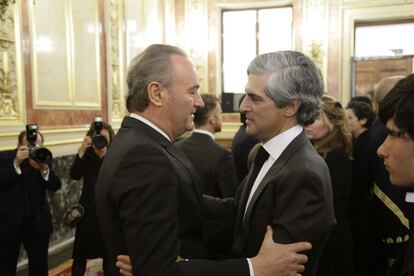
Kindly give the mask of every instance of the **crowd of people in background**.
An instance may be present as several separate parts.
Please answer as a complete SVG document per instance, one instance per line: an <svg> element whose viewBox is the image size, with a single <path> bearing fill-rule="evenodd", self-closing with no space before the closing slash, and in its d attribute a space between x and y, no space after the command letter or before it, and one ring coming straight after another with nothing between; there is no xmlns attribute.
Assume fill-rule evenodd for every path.
<svg viewBox="0 0 414 276"><path fill-rule="evenodd" d="M377 84L372 97L356 96L344 105L324 91L321 73L309 58L295 51L276 52L257 56L249 66L246 93L239 102L241 125L233 139L231 149L224 149L215 140L215 134L222 129L222 113L220 99L210 94L198 95L198 78L186 54L178 48L165 45L152 45L132 61L128 74L128 93L126 105L130 115L126 116L118 133L100 116L94 118L80 146L70 170L70 178L83 181L79 202L83 216L77 221L73 249L72 275L85 275L87 259L102 258L104 275L275 275L360 276L414 276L414 257L412 237L414 170L414 75L387 77ZM30 125L18 135L17 149L0 153L0 275L15 275L21 243L27 252L30 276L47 275L49 238L52 232L52 221L46 191L56 192L62 184L54 172L49 152L40 152L44 142L43 133ZM193 133L186 138L178 138L187 130Z"/></svg>

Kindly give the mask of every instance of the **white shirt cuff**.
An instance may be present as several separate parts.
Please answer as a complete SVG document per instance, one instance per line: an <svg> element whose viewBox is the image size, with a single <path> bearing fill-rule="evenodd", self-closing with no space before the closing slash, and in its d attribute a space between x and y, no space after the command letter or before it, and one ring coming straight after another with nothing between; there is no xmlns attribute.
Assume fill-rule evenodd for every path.
<svg viewBox="0 0 414 276"><path fill-rule="evenodd" d="M22 172L19 166L17 166L13 163L14 168L17 174L17 175L21 175L22 173Z"/></svg>
<svg viewBox="0 0 414 276"><path fill-rule="evenodd" d="M251 260L248 258L246 259L249 267L250 276L254 276L254 272L253 267L251 263Z"/></svg>
<svg viewBox="0 0 414 276"><path fill-rule="evenodd" d="M45 181L48 181L49 179L50 169L45 170L48 172L42 171L41 170L41 174Z"/></svg>
<svg viewBox="0 0 414 276"><path fill-rule="evenodd" d="M407 192L406 195L406 199L405 197L406 202L413 203L414 203L414 192Z"/></svg>

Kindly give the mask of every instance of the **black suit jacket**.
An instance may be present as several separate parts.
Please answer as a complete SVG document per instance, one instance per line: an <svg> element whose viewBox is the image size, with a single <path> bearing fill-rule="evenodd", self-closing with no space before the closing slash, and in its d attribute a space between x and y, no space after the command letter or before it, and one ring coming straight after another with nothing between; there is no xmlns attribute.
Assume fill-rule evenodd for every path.
<svg viewBox="0 0 414 276"><path fill-rule="evenodd" d="M16 150L0 151L0 219L1 223L0 232L0 242L18 241L20 238L21 228L24 221L26 221L28 226L34 231L36 235L50 235L53 231L50 209L46 195L46 190L55 191L61 187L61 183L58 177L54 173L51 168L48 181L44 180L39 171L32 168L26 159L20 166L22 174L18 175L13 165L13 162L16 155Z"/></svg>
<svg viewBox="0 0 414 276"><path fill-rule="evenodd" d="M301 241L310 241L314 248L307 254L309 258L305 271L302 275L315 275L318 261L329 234L331 227L336 223L333 208L331 181L326 163L314 149L304 132L303 132L293 140L270 169L261 182L252 198L244 217L245 207L250 190L246 185L252 173L253 167L239 188L234 201L229 199L221 200L207 197L203 200L206 216L215 217L236 216L236 227L234 235L235 239L233 250L236 255L250 257L254 256L258 253L263 240L267 225L273 226L274 232L273 240L280 243L289 243Z"/></svg>
<svg viewBox="0 0 414 276"><path fill-rule="evenodd" d="M399 253L388 274L388 276L414 276L414 231L412 230L410 232L410 238L408 242L409 243L404 244L404 245ZM411 229L413 229L413 225L411 222Z"/></svg>
<svg viewBox="0 0 414 276"><path fill-rule="evenodd" d="M227 197L233 197L237 186L237 183L232 155L228 150L226 150L216 143L209 135L195 132L188 138L177 142L176 145L188 158L195 168L201 180L202 186L202 193L212 196L224 198ZM224 258L230 254L232 243L232 234L234 227L234 220L217 221L213 220L206 220L204 224L204 242L208 251L209 257L216 259ZM226 235L218 235L218 233L229 233Z"/></svg>
<svg viewBox="0 0 414 276"><path fill-rule="evenodd" d="M209 136L207 134L197 133L194 132L189 138L177 142L176 145L188 158L194 166L200 177L202 185L202 193L217 197L233 197L236 189L237 185L233 160L231 153L220 146Z"/></svg>
<svg viewBox="0 0 414 276"><path fill-rule="evenodd" d="M169 141L157 131L136 119L129 117L124 117L121 128L114 139L103 163L98 177L96 189L96 204L98 218L109 257L109 262L112 267L110 271L104 271L109 275L120 275L115 266L117 254L126 254L130 255L134 275L146 276L167 275L248 275L248 268L247 261L243 259L238 259L221 262L198 260L175 262L178 256L191 259L204 258L204 253L199 185L198 178L189 160Z"/></svg>

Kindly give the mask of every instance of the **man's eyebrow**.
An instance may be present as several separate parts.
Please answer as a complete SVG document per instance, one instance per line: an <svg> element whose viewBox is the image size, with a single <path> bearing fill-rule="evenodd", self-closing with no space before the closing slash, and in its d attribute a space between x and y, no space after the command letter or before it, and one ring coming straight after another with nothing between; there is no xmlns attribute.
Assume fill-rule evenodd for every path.
<svg viewBox="0 0 414 276"><path fill-rule="evenodd" d="M258 98L261 98L261 96L253 92L249 91L245 91L246 96Z"/></svg>
<svg viewBox="0 0 414 276"><path fill-rule="evenodd" d="M386 128L387 131L390 136L397 137L403 137L404 135L404 133L400 131L398 131L388 128Z"/></svg>
<svg viewBox="0 0 414 276"><path fill-rule="evenodd" d="M196 84L198 85L195 85L189 88L188 91L192 91L192 90L196 89L196 90L200 88L200 85Z"/></svg>

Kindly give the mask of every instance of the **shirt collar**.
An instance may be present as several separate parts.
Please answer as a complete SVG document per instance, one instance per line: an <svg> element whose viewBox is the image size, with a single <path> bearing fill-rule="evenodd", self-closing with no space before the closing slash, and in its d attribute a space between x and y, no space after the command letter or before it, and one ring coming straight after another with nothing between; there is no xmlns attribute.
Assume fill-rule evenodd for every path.
<svg viewBox="0 0 414 276"><path fill-rule="evenodd" d="M193 132L195 133L199 133L204 134L209 136L214 140L215 140L215 136L210 132L205 130L199 129L194 129Z"/></svg>
<svg viewBox="0 0 414 276"><path fill-rule="evenodd" d="M263 145L264 149L269 153L269 155L275 159L277 159L292 141L303 131L303 127L300 125L295 125L295 126L277 135L268 141L264 144Z"/></svg>
<svg viewBox="0 0 414 276"><path fill-rule="evenodd" d="M169 136L161 129L153 123L147 119L143 117L142 116L135 113L130 113L130 115L129 116L138 120L144 123L152 128L158 132L171 142L171 140Z"/></svg>

